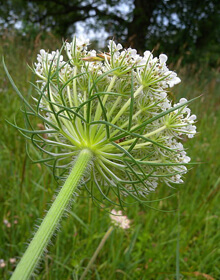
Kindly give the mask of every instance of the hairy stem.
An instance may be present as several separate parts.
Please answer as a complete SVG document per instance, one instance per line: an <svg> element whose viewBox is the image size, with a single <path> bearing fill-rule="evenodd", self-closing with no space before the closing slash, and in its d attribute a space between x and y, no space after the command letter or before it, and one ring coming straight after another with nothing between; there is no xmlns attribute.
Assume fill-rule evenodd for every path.
<svg viewBox="0 0 220 280"><path fill-rule="evenodd" d="M83 149L76 160L71 172L66 181L52 205L31 242L22 258L16 268L10 280L25 280L29 279L33 272L44 251L54 232L65 210L70 202L74 192L90 161L92 157L91 151L87 149Z"/></svg>

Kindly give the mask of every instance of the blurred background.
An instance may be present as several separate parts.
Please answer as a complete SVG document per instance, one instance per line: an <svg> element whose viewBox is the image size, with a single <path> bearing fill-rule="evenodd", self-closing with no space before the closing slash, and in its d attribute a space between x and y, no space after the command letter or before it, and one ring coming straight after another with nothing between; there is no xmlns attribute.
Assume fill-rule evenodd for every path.
<svg viewBox="0 0 220 280"><path fill-rule="evenodd" d="M192 161L201 163L190 170L185 178L185 183L173 189L162 186L148 198L153 200L174 194L170 199L148 204L157 210L137 204L123 211L132 221L131 229L124 231L115 230L108 240L89 273L86 279L143 279L157 280L190 279L220 279L218 247L220 240L219 229L220 137L220 0L156 0L152 1L130 0L82 0L52 0L48 1L0 0L0 56L4 55L7 67L20 91L31 100L32 85L28 82L37 80L27 66L36 61L36 56L41 48L51 51L61 47L63 40L71 40L74 34L88 36L91 40L91 48L104 50L108 40L113 38L124 46L135 48L142 54L146 49L153 51L154 57L165 52L168 56L169 67L177 72L182 82L171 91L176 102L180 97L191 98L201 95L191 106L191 110L198 116L198 133L191 141L183 140ZM23 116L18 110L23 106L9 83L1 63L0 68L0 165L0 216L0 279L8 279L10 274L14 270L16 262L25 249L27 240L31 237L36 220L43 217L44 212L58 187L49 168L40 164L33 164L26 153L24 137L4 120L14 121L15 117L18 125L24 126ZM54 246L45 254L36 279L50 280L67 279L78 279L98 245L110 225L108 213L96 207L86 193L82 192L66 219L62 223L61 228L53 242ZM36 159L41 155L29 145L30 154Z"/></svg>
<svg viewBox="0 0 220 280"><path fill-rule="evenodd" d="M29 1L23 0L11 0L1 1L0 16L1 35L4 37L19 36L30 43L39 40L44 40L49 36L56 36L56 38L63 39L71 38L75 34L87 34L100 47L104 46L107 39L112 38L126 46L136 48L140 53L147 49L159 53L164 52L169 54L173 62L181 61L183 63L198 62L202 64L207 63L213 66L219 65L220 61L219 55L220 33L220 4L218 0L196 0L192 1L188 0L156 0L152 1L130 0L99 0L95 1L89 0L80 1L76 0L52 0L48 1L36 0Z"/></svg>

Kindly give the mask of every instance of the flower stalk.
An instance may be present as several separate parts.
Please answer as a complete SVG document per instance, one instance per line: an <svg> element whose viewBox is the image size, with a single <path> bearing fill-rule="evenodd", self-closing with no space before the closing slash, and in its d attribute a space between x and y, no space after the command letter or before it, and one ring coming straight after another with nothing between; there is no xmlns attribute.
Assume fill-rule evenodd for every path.
<svg viewBox="0 0 220 280"><path fill-rule="evenodd" d="M113 225L109 227L109 228L105 234L97 248L89 262L80 279L81 280L83 280L94 262L98 255L104 245L106 241L109 237L115 228L116 227L117 227L124 230L130 228L130 221L127 217L122 215L122 211L117 211L114 209L113 208L110 215L111 221Z"/></svg>
<svg viewBox="0 0 220 280"><path fill-rule="evenodd" d="M125 111L130 105L131 101L130 98L123 106L114 118L111 123L113 124L117 123L116 122ZM134 98L136 98L140 93L143 89L143 86L140 86L134 94Z"/></svg>
<svg viewBox="0 0 220 280"><path fill-rule="evenodd" d="M58 195L52 205L35 235L18 265L11 278L11 280L25 280L29 279L33 272L39 260L54 232L59 222L70 202L76 189L78 184L84 173L89 163L92 158L92 153L89 149L85 149L80 152L77 158L71 172L68 177L64 185L61 189Z"/></svg>
<svg viewBox="0 0 220 280"><path fill-rule="evenodd" d="M114 229L114 228L112 225L105 234L96 250L93 255L89 262L80 279L81 280L83 280L88 272L92 265L96 259L99 253L107 240L111 234Z"/></svg>

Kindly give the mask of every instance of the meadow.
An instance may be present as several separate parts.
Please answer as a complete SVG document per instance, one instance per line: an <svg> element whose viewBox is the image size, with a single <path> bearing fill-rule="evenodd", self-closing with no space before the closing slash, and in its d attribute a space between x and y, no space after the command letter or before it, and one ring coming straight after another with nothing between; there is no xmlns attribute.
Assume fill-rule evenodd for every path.
<svg viewBox="0 0 220 280"><path fill-rule="evenodd" d="M185 183L172 189L166 186L159 186L155 193L149 195L149 201L173 195L168 199L150 203L146 206L137 203L123 211L131 221L131 228L126 230L115 229L107 241L91 269L85 279L162 280L187 279L194 280L202 279L215 280L220 279L219 252L220 235L218 231L219 227L219 213L220 157L219 144L220 128L219 124L220 116L220 81L219 70L206 67L192 65L183 67L179 66L172 66L177 72L182 81L180 85L176 86L172 94L177 101L181 96L190 99L201 94L201 97L191 104L190 108L198 117L197 127L198 133L191 141L183 140L192 161L200 163L191 168L185 177ZM31 239L35 226L40 222L54 195L59 186L54 179L50 168L42 164L33 164L26 153L26 144L22 135L5 121L6 120L24 125L23 115L18 111L22 105L19 98L13 90L6 76L1 63L0 68L0 141L1 145L0 158L1 169L0 176L1 225L0 236L0 259L5 260L0 262L0 279L8 279L15 267L14 258L18 259L25 250L27 241ZM79 279L103 236L110 226L110 220L108 212L93 204L86 191L82 191L75 201L68 215L62 222L56 236L53 240L38 269L37 280L58 280L63 279L74 280ZM4 40L0 43L0 56L4 55L7 66L17 86L24 95L29 99L33 88L28 82L35 79L27 65L35 61L38 50L59 46L60 42L51 36L44 43L38 38L31 44L12 37ZM33 158L39 158L39 152L28 144L28 151Z"/></svg>

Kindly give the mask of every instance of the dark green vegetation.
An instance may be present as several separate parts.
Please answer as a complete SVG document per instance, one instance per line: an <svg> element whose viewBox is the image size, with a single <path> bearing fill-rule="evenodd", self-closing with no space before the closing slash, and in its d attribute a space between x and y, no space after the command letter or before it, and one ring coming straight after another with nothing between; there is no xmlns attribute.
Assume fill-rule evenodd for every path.
<svg viewBox="0 0 220 280"><path fill-rule="evenodd" d="M163 52L168 53L171 58L176 61L184 54L184 62L191 62L209 63L213 65L219 64L220 24L220 0L156 0L152 1L130 0L98 0L94 1L88 0L81 1L75 0L52 0L48 1L30 0L0 0L0 24L1 28L0 33L4 32L4 30L13 29L15 22L20 28L19 32L25 35L31 33L33 37L40 32L51 30L63 38L73 34L76 30L76 24L79 23L84 25L88 32L92 29L99 32L105 30L109 36L114 38L124 45L132 46L141 52L147 49L154 49L155 54Z"/></svg>
<svg viewBox="0 0 220 280"><path fill-rule="evenodd" d="M220 84L218 72L207 68L200 69L189 67L176 69L183 82L172 93L176 101L180 97L191 98L203 94L201 98L192 103L190 107L198 117L198 135L190 141L183 144L190 148L188 152L193 161L204 162L192 168L186 176L185 183L172 190L164 185L157 189L156 193L149 196L149 200L157 199L174 194L173 198L149 204L160 212L138 204L123 211L132 221L131 229L125 231L115 230L106 243L86 279L100 279L104 280L127 279L173 280L177 278L179 265L179 279L219 279L220 275L217 247L220 240L218 228L220 171L218 165L220 159L219 150L220 120L219 99ZM1 167L0 196L1 207L0 258L5 260L6 266L0 269L0 279L7 279L14 266L10 264L9 259L22 255L26 247L25 243L30 238L37 219L42 218L58 187L49 168L43 165L31 163L26 154L25 147L25 141L22 135L7 123L5 119L13 122L15 117L18 124L23 125L23 116L18 111L22 105L8 81L1 65L0 72L1 81L0 88L1 99L0 106L1 151L0 158ZM74 204L67 218L63 220L57 235L39 267L39 275L35 279L42 280L78 279L98 245L110 225L110 219L108 213L93 205L86 192L81 192ZM1 44L0 55L4 54L7 66L19 89L26 97L30 96L32 88L26 81L35 80L26 64L36 60L36 53L41 47L52 46L54 50L59 43L51 37L46 42L36 41L31 48L12 38ZM29 152L34 159L38 158L38 152L29 145ZM178 214L180 219L178 224Z"/></svg>

